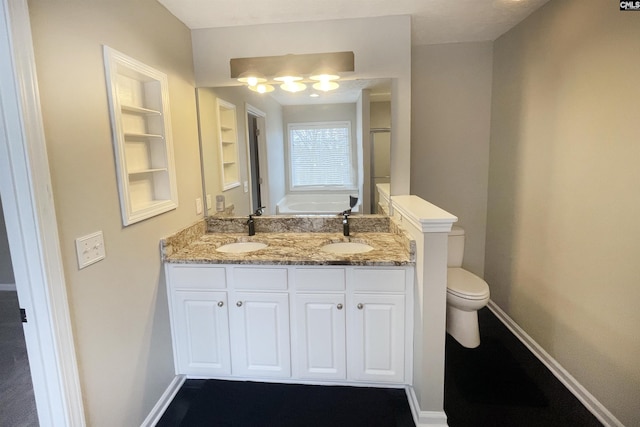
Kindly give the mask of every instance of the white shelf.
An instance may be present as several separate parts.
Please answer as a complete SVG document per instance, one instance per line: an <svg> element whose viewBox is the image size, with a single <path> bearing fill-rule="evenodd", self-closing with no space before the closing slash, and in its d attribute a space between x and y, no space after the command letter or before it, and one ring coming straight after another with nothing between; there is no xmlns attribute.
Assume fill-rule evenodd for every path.
<svg viewBox="0 0 640 427"><path fill-rule="evenodd" d="M237 136L237 127L236 106L228 102L218 98L217 101L217 107L218 125L220 130L219 135L220 171L221 176L222 190L224 191L240 186L239 162L239 158Z"/></svg>
<svg viewBox="0 0 640 427"><path fill-rule="evenodd" d="M130 175L145 174L159 172L166 172L167 170L167 168L158 168L154 169L146 169L129 171L128 174Z"/></svg>
<svg viewBox="0 0 640 427"><path fill-rule="evenodd" d="M150 116L157 115L161 115L163 114L159 111L131 105L121 105L121 108L122 112L126 113L146 115L152 115Z"/></svg>
<svg viewBox="0 0 640 427"><path fill-rule="evenodd" d="M116 156L116 165L123 225L127 226L140 221L176 208L178 203L168 96L168 83L166 75L105 45L104 56L110 107L113 139Z"/></svg>
<svg viewBox="0 0 640 427"><path fill-rule="evenodd" d="M155 134L135 133L125 132L124 135L125 139L164 139L164 135Z"/></svg>

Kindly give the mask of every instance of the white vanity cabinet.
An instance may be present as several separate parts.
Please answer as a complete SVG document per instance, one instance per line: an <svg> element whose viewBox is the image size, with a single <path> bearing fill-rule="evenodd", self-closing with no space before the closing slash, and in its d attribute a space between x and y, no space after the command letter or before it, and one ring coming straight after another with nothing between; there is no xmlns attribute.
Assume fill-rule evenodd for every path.
<svg viewBox="0 0 640 427"><path fill-rule="evenodd" d="M351 311L353 315L349 337L350 354L350 361L349 370L351 379L362 381L389 382L403 382L405 369L404 350L405 334L405 300L404 295L389 294L384 295L359 293L352 296Z"/></svg>
<svg viewBox="0 0 640 427"><path fill-rule="evenodd" d="M182 291L176 291L173 296L175 331L178 370L183 373L193 375L231 375L231 366L227 296L226 292Z"/></svg>
<svg viewBox="0 0 640 427"><path fill-rule="evenodd" d="M228 267L229 275L233 277L231 282L233 290L230 292L232 304L230 308L230 325L233 361L232 374L244 377L287 378L291 376L289 316L288 272L286 268L242 267Z"/></svg>
<svg viewBox="0 0 640 427"><path fill-rule="evenodd" d="M399 267L323 266L273 266L174 264L167 263L166 273L170 305L176 373L194 377L260 379L281 379L289 381L313 382L410 384L412 376L413 266Z"/></svg>
<svg viewBox="0 0 640 427"><path fill-rule="evenodd" d="M295 303L293 316L295 325L292 329L294 345L292 351L296 376L302 379L322 379L345 380L347 376L346 333L346 300L345 289L346 285L345 268L311 268L294 268L296 294L294 298Z"/></svg>
<svg viewBox="0 0 640 427"><path fill-rule="evenodd" d="M174 355L176 371L184 374L196 376L231 375L231 363L227 297L225 268L200 265L176 264L166 269L169 294Z"/></svg>
<svg viewBox="0 0 640 427"><path fill-rule="evenodd" d="M408 284L405 270L384 268L374 269L357 269L353 270L353 291L349 296L349 306L351 315L349 340L350 348L350 361L349 370L351 379L361 381L392 382L402 382L405 378L405 354L411 352L411 348L405 345L411 340L405 335L412 318L407 318L406 291Z"/></svg>

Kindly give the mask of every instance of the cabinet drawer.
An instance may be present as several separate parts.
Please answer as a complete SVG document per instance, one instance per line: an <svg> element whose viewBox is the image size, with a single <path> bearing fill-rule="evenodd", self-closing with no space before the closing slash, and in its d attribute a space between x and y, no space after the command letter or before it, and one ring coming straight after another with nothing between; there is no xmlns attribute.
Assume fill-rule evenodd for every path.
<svg viewBox="0 0 640 427"><path fill-rule="evenodd" d="M341 291L345 289L345 268L325 268L297 268L295 271L295 284L297 290L332 291Z"/></svg>
<svg viewBox="0 0 640 427"><path fill-rule="evenodd" d="M234 289L271 290L286 290L288 287L287 272L287 268L249 268L239 267L234 269L233 278L234 276Z"/></svg>
<svg viewBox="0 0 640 427"><path fill-rule="evenodd" d="M186 266L178 265L172 265L169 269L169 278L172 289L221 289L226 288L226 276L224 267L217 267L190 265Z"/></svg>
<svg viewBox="0 0 640 427"><path fill-rule="evenodd" d="M400 292L405 292L405 270L401 269L394 269L376 268L374 269L355 269L353 273L354 283L353 289L357 291L377 291Z"/></svg>

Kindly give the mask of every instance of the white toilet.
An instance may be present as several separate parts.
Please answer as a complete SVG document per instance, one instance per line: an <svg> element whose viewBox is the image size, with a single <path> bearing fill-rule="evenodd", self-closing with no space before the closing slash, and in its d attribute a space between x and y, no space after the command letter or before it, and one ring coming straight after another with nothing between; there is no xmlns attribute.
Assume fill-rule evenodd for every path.
<svg viewBox="0 0 640 427"><path fill-rule="evenodd" d="M462 268L465 239L464 231L461 227L453 226L448 238L448 265L447 288L446 331L462 345L468 348L476 348L480 343L477 311L488 303L490 295L489 286L484 280L472 273Z"/></svg>

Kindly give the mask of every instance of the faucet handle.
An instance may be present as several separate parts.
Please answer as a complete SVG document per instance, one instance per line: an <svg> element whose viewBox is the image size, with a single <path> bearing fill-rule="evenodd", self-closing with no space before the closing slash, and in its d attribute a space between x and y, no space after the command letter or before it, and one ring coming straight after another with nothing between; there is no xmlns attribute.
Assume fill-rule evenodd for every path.
<svg viewBox="0 0 640 427"><path fill-rule="evenodd" d="M350 208L354 208L358 201L358 197L352 196L351 195L349 196L350 200Z"/></svg>
<svg viewBox="0 0 640 427"><path fill-rule="evenodd" d="M263 214L263 210L265 207L266 206L262 206L258 208L257 208L253 215L257 216L261 216Z"/></svg>

